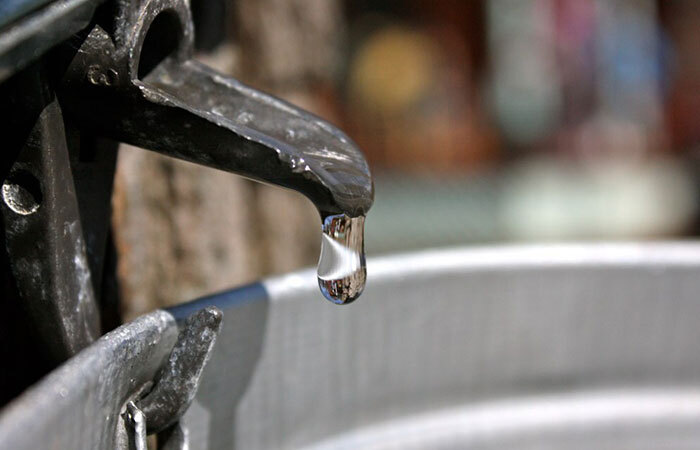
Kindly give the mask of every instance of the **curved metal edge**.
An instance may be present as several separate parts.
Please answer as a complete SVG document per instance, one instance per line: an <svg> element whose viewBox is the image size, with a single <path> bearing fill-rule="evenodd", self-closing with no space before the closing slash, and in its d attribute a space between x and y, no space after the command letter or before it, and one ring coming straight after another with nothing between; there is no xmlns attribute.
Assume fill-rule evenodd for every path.
<svg viewBox="0 0 700 450"><path fill-rule="evenodd" d="M500 400L436 411L395 420L356 430L309 446L305 450L318 450L366 448L380 449L407 448L441 448L445 441L463 446L486 445L490 448L500 448L496 443L517 442L525 437L535 437L538 442L545 442L549 436L577 432L591 436L609 429L619 435L625 428L637 433L644 428L662 428L667 425L671 433L678 433L679 424L695 431L700 420L700 391L697 387L586 391Z"/></svg>
<svg viewBox="0 0 700 450"><path fill-rule="evenodd" d="M308 270L264 280L270 304L262 357L235 415L236 445L245 448L304 447L356 429L433 411L503 398L562 390L592 389L625 386L659 386L697 384L700 362L695 349L700 333L696 324L700 303L696 302L700 267L700 243L696 242L528 245L431 250L368 259L368 283L362 299L341 311L328 304L325 308L316 291L315 272ZM209 410L213 416L222 408Z"/></svg>
<svg viewBox="0 0 700 450"><path fill-rule="evenodd" d="M444 249L430 249L421 251L367 258L368 284L372 284L372 278L391 279L430 277L437 273L472 271L485 271L551 267L634 266L648 267L674 265L700 266L700 241L670 241L653 243L575 243L465 247ZM272 301L288 297L288 293L305 291L316 292L316 271L311 268L267 279L263 283Z"/></svg>
<svg viewBox="0 0 700 450"><path fill-rule="evenodd" d="M156 311L118 328L105 335L43 379L14 401L0 413L0 448L17 450L41 448L115 448L114 442L119 413L128 397L136 392L153 378L169 354L177 338L177 325L172 315L164 311ZM78 429L81 433L66 432Z"/></svg>
<svg viewBox="0 0 700 450"><path fill-rule="evenodd" d="M117 29L117 33L124 33L126 42L125 49L128 55L127 67L129 79L133 82L138 80L138 72L144 41L153 22L161 13L170 12L176 15L180 23L180 35L176 37L178 41L178 46L175 57L180 61L185 61L193 57L194 49L194 27L191 12L187 2L183 0L148 0L138 6L137 15L133 23L126 23Z"/></svg>
<svg viewBox="0 0 700 450"><path fill-rule="evenodd" d="M237 406L243 397L254 374L262 354L267 325L269 301L267 292L262 283L254 283L239 288L214 294L183 304L172 307L168 311L175 317L179 324L195 312L210 306L214 306L220 309L226 317L223 322L210 358L203 372L195 400L196 408L190 408L183 418L183 423L190 433L190 442L208 442L210 448L230 448L235 439L235 418Z"/></svg>
<svg viewBox="0 0 700 450"><path fill-rule="evenodd" d="M264 302L267 298L267 292L261 283L256 282L233 289L211 294L188 302L169 307L167 311L180 323L185 320L193 314L209 306L214 306L225 312L230 309L251 302Z"/></svg>

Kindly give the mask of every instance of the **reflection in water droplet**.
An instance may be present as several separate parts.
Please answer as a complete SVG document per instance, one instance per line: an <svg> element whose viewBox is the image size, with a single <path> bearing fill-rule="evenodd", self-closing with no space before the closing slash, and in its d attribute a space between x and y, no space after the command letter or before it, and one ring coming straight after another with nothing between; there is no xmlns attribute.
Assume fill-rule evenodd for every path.
<svg viewBox="0 0 700 450"><path fill-rule="evenodd" d="M319 287L326 298L336 304L349 304L359 297L364 288L366 280L366 270L363 237L364 233L364 216L351 218L343 214L326 216L323 221L322 228L321 254L319 260L317 272Z"/></svg>

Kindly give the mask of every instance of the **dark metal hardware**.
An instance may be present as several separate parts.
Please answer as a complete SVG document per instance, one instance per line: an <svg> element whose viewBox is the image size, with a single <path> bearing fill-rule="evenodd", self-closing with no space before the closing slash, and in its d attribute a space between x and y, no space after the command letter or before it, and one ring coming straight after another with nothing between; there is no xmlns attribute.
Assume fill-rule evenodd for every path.
<svg viewBox="0 0 700 450"><path fill-rule="evenodd" d="M330 124L289 104L215 72L192 59L193 35L190 13L184 0L147 0L138 9L130 5L121 11L113 33L98 23L94 26L73 58L64 78L59 94L68 114L79 126L111 138L161 152L171 156L202 164L299 191L312 200L321 212L344 213L352 217L366 214L373 201L373 186L367 162L355 145L345 134Z"/></svg>
<svg viewBox="0 0 700 450"><path fill-rule="evenodd" d="M155 386L139 403L140 408L147 417L149 433L160 432L176 423L189 406L196 394L198 383L215 342L216 337L220 329L223 313L217 308L212 306L203 309L193 314L182 324L178 339L166 363L159 373Z"/></svg>
<svg viewBox="0 0 700 450"><path fill-rule="evenodd" d="M132 430L129 440L131 449L146 450L146 438L148 434L158 433L158 449L185 450L188 444L187 431L179 420L188 409L195 396L203 370L210 356L217 336L220 330L223 313L217 307L209 306L190 315L180 326L179 336L166 362L157 375L155 384L147 394L137 403L130 401L127 405L125 418Z"/></svg>
<svg viewBox="0 0 700 450"><path fill-rule="evenodd" d="M86 246L72 176L60 107L49 91L45 92L38 115L21 149L2 184L2 200L0 208L5 230L5 244L16 286L20 296L25 299L24 307L45 344L45 351L54 363L62 362L89 344L100 335L100 323L86 251ZM18 102L33 89L39 88L44 71L38 71L26 84L17 86L16 98Z"/></svg>
<svg viewBox="0 0 700 450"><path fill-rule="evenodd" d="M0 235L0 280L4 289L0 305L6 313L0 320L0 340L14 344L0 346L0 358L14 370L0 372L0 405L5 403L119 323L117 290L114 276L115 256L110 237L110 201L118 140L173 156L299 191L313 201L321 213L365 214L373 202L373 187L368 165L354 143L341 131L321 119L284 102L217 73L192 59L193 26L187 0L13 0L8 9L0 8L0 109L4 114L6 147L0 162L0 214L3 226ZM147 406L157 396L141 400L154 430L177 426L172 421L158 426L158 415ZM197 356L193 356L191 375L196 375ZM159 389L166 389L168 377L162 376ZM186 408L185 395L178 407Z"/></svg>
<svg viewBox="0 0 700 450"><path fill-rule="evenodd" d="M147 444L146 417L144 413L137 407L133 401L127 403L126 421L133 428L133 433L130 437L129 441L129 446L135 450L147 450Z"/></svg>

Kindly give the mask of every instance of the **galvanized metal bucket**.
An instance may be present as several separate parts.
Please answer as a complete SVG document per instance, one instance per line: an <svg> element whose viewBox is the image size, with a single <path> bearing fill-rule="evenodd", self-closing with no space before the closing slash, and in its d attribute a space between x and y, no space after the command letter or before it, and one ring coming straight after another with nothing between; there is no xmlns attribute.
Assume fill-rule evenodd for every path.
<svg viewBox="0 0 700 450"><path fill-rule="evenodd" d="M208 304L224 310L224 324L195 400L185 417L192 449L351 448L692 448L700 447L700 327L696 324L700 313L700 243L666 243L662 244L567 245L444 250L381 258L368 261L368 286L361 300L340 308L320 299L313 270L298 272L159 312L161 333L171 333L172 321ZM76 408L113 417L127 398L127 369L104 372L105 360L85 358L94 348L81 352L81 373L73 360L24 395L0 416L1 448L36 448L55 441L58 448L97 448L123 424L96 414L75 414ZM135 341L127 337L135 325L130 324L94 345L124 339L115 354L133 351ZM108 387L123 393L117 402L96 394ZM56 437L71 434L73 441Z"/></svg>

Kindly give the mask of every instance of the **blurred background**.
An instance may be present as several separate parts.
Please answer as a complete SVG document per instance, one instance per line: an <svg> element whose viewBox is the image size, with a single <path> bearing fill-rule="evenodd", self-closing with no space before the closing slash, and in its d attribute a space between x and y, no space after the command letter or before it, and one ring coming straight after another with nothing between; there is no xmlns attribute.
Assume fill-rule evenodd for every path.
<svg viewBox="0 0 700 450"><path fill-rule="evenodd" d="M375 174L376 200L366 222L366 249L369 256L426 248L542 241L680 239L700 234L700 3L694 0L353 0L191 0L200 59L224 72L310 110L343 128L363 149ZM300 195L125 146L120 152L113 205L126 319L149 310L317 263L321 223L313 206Z"/></svg>

